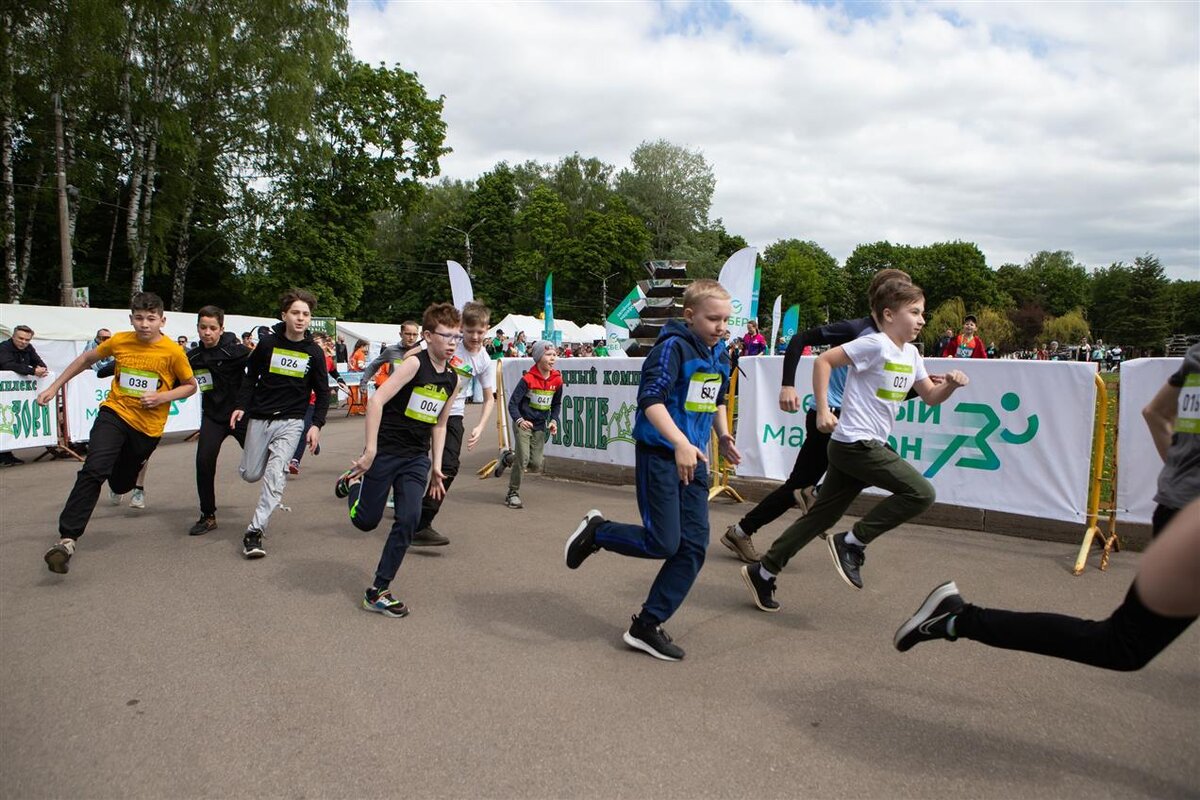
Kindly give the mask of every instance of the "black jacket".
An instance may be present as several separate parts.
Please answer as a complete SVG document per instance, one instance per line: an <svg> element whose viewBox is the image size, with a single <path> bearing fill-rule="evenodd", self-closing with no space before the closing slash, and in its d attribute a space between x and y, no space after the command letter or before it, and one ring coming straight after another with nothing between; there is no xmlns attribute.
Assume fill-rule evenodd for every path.
<svg viewBox="0 0 1200 800"><path fill-rule="evenodd" d="M0 370L15 372L22 375L33 375L36 368L47 366L37 353L32 344L22 350L17 348L11 338L0 344Z"/></svg>
<svg viewBox="0 0 1200 800"><path fill-rule="evenodd" d="M272 328L271 334L261 339L247 360L246 376L238 396L236 408L243 410L251 419L303 419L308 408L311 394L316 394L313 422L318 428L324 426L330 393L324 352L307 331L304 339L299 342L289 341L284 334L285 324L281 321ZM277 350L296 352L308 357L302 376L289 375L279 371L272 372L272 358Z"/></svg>
<svg viewBox="0 0 1200 800"><path fill-rule="evenodd" d="M233 332L225 332L214 347L206 347L201 343L187 351L188 360L194 371L207 370L211 378L210 389L201 388L202 413L207 419L227 425L243 383L246 365L250 352Z"/></svg>

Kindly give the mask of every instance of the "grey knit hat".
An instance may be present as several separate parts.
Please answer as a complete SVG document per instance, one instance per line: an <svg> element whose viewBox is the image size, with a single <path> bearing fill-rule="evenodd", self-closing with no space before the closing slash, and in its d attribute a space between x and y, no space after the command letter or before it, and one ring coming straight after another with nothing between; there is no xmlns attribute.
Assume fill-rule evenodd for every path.
<svg viewBox="0 0 1200 800"><path fill-rule="evenodd" d="M529 346L528 351L531 358L536 362L540 360L545 353L546 349L554 347L553 343L543 340L538 340Z"/></svg>

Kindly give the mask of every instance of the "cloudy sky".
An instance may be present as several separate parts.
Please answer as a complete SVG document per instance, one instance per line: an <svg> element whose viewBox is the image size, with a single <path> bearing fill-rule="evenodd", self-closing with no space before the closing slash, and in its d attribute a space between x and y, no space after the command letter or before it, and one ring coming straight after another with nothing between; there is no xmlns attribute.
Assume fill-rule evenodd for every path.
<svg viewBox="0 0 1200 800"><path fill-rule="evenodd" d="M623 168L639 142L661 138L704 152L718 179L711 214L760 249L781 238L813 239L843 261L857 244L885 239L912 245L959 239L977 242L991 266L1024 261L1035 251L1066 249L1091 268L1155 252L1173 278L1200 279L1200 3L934 2L930 3L624 2L386 2L350 0L350 35L356 57L416 71L430 95L444 95L450 155L442 161L443 175L470 180L502 160L553 162L575 150Z"/></svg>

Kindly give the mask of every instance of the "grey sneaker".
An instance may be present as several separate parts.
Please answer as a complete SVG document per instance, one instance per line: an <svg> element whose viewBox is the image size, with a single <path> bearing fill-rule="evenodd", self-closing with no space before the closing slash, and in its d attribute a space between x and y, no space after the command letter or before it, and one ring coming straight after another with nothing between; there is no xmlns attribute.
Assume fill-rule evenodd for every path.
<svg viewBox="0 0 1200 800"><path fill-rule="evenodd" d="M414 534L411 542L411 546L419 547L440 546L444 546L450 543L449 539L430 527L418 531Z"/></svg>
<svg viewBox="0 0 1200 800"><path fill-rule="evenodd" d="M66 574L69 569L68 563L74 552L76 544L75 540L63 538L44 554L44 559L50 571L57 574Z"/></svg>
<svg viewBox="0 0 1200 800"><path fill-rule="evenodd" d="M108 500L111 505L116 506L120 504L122 499L123 495L116 492L110 489L108 493Z"/></svg>
<svg viewBox="0 0 1200 800"><path fill-rule="evenodd" d="M756 564L760 559L749 535L740 536L734 531L735 526L731 525L720 539L721 543L734 553L738 559L748 564Z"/></svg>
<svg viewBox="0 0 1200 800"><path fill-rule="evenodd" d="M145 494L143 489L135 488L131 494L130 504L130 508L139 509L145 509Z"/></svg>
<svg viewBox="0 0 1200 800"><path fill-rule="evenodd" d="M524 507L518 493L514 492L510 492L506 497L505 504L508 507L514 509L520 509Z"/></svg>

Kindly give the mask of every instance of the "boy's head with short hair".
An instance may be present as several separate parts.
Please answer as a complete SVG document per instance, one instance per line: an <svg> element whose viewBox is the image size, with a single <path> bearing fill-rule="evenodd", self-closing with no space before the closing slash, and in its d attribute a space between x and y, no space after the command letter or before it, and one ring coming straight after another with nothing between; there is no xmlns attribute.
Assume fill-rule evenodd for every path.
<svg viewBox="0 0 1200 800"><path fill-rule="evenodd" d="M547 372L554 367L558 353L555 345L551 342L544 340L537 340L529 345L528 352L530 356L535 362L535 367L539 369Z"/></svg>
<svg viewBox="0 0 1200 800"><path fill-rule="evenodd" d="M447 361L453 357L460 337L461 315L457 308L451 303L434 303L425 309L422 320L422 334L427 343L427 351L435 363Z"/></svg>
<svg viewBox="0 0 1200 800"><path fill-rule="evenodd" d="M707 347L712 347L722 340L728 328L728 319L732 312L731 295L718 281L710 279L701 279L695 281L686 288L683 298L684 321Z"/></svg>
<svg viewBox="0 0 1200 800"><path fill-rule="evenodd" d="M285 323L284 336L291 341L297 342L303 340L310 325L312 314L315 310L317 302L315 296L308 290L293 288L283 293L280 299L280 316Z"/></svg>
<svg viewBox="0 0 1200 800"><path fill-rule="evenodd" d="M962 328L964 333L968 338L973 337L977 330L977 320L975 316L969 314L965 316Z"/></svg>
<svg viewBox="0 0 1200 800"><path fill-rule="evenodd" d="M907 280L890 280L879 286L873 297L872 312L881 319L885 310L896 310L924 298L923 289Z"/></svg>
<svg viewBox="0 0 1200 800"><path fill-rule="evenodd" d="M304 289L296 288L292 288L281 294L279 305L279 311L281 315L287 312L295 302L300 301L308 305L310 314L316 310L317 306L317 300L314 294Z"/></svg>
<svg viewBox="0 0 1200 800"><path fill-rule="evenodd" d="M162 327L165 323L164 304L158 295L148 292L139 292L132 296L130 304L130 321L139 341L146 343L152 343L160 339Z"/></svg>
<svg viewBox="0 0 1200 800"><path fill-rule="evenodd" d="M198 323L204 318L210 318L216 320L219 326L223 328L225 314L222 308L213 305L207 305L200 308L197 314L197 319Z"/></svg>
<svg viewBox="0 0 1200 800"><path fill-rule="evenodd" d="M482 303L471 301L464 305L462 312L462 332L464 336L464 343L467 350L472 353L478 352L483 343L490 320L490 309Z"/></svg>
<svg viewBox="0 0 1200 800"><path fill-rule="evenodd" d="M157 294L150 292L138 292L131 297L130 308L131 313L140 312L153 312L162 315L165 307L163 301Z"/></svg>

